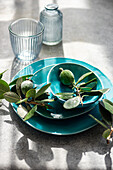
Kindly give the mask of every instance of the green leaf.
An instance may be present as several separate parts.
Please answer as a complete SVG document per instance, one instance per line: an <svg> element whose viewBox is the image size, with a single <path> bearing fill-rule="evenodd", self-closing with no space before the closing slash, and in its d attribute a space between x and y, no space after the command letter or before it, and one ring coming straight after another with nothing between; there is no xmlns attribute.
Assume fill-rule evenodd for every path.
<svg viewBox="0 0 113 170"><path fill-rule="evenodd" d="M65 100L68 99L73 98L74 93L69 93L63 92L65 93L57 93L54 95L60 97L60 98Z"/></svg>
<svg viewBox="0 0 113 170"><path fill-rule="evenodd" d="M93 116L94 115L89 114L90 117L92 118L98 123L105 128L108 129L108 127L102 122Z"/></svg>
<svg viewBox="0 0 113 170"><path fill-rule="evenodd" d="M25 75L20 77L21 79L22 77L23 81L27 78L29 78L33 76L33 74L28 74L30 75ZM17 78L11 82L10 81L9 86L14 85L16 84L16 80L17 81L19 77L18 78Z"/></svg>
<svg viewBox="0 0 113 170"><path fill-rule="evenodd" d="M110 134L111 130L109 129L108 129L104 131L102 135L106 140L107 138Z"/></svg>
<svg viewBox="0 0 113 170"><path fill-rule="evenodd" d="M12 103L15 103L19 101L20 99L20 98L16 93L9 91L10 92L6 92L4 93L4 97L8 102Z"/></svg>
<svg viewBox="0 0 113 170"><path fill-rule="evenodd" d="M54 102L54 99L43 99L45 100L40 100L45 103L45 102L50 103L50 102Z"/></svg>
<svg viewBox="0 0 113 170"><path fill-rule="evenodd" d="M88 94L86 95L93 96L102 96L102 93L101 92L96 90L97 91L93 90L90 90L92 91L84 91Z"/></svg>
<svg viewBox="0 0 113 170"><path fill-rule="evenodd" d="M108 88L104 89L97 90L85 91L87 92L89 96L100 96L106 93L111 89Z"/></svg>
<svg viewBox="0 0 113 170"><path fill-rule="evenodd" d="M35 89L31 89L27 91L26 96L27 98L32 97L34 99L36 94L36 90Z"/></svg>
<svg viewBox="0 0 113 170"><path fill-rule="evenodd" d="M21 97L21 83L23 82L23 78L21 77L17 79L19 80L16 81L16 90L19 96Z"/></svg>
<svg viewBox="0 0 113 170"><path fill-rule="evenodd" d="M49 95L49 93L48 92L44 92L43 94L36 98L34 99L36 100L40 100L47 99Z"/></svg>
<svg viewBox="0 0 113 170"><path fill-rule="evenodd" d="M89 72L84 74L83 74L78 80L75 85L75 86L83 80L88 76L92 74L94 72Z"/></svg>
<svg viewBox="0 0 113 170"><path fill-rule="evenodd" d="M33 102L42 103L46 103L44 102L49 103L54 101L54 99L53 99L45 99L41 100L36 100Z"/></svg>
<svg viewBox="0 0 113 170"><path fill-rule="evenodd" d="M3 74L9 69L6 70L1 73L0 74L0 80L3 76Z"/></svg>
<svg viewBox="0 0 113 170"><path fill-rule="evenodd" d="M93 88L87 87L80 87L80 90L83 92L91 92L91 89Z"/></svg>
<svg viewBox="0 0 113 170"><path fill-rule="evenodd" d="M113 106L107 101L107 99L106 100L104 99L102 101L99 102L99 110L101 114L104 121L105 121L107 124L111 126L112 125L112 113L113 113L112 109L113 109ZM111 113L112 112L112 113Z"/></svg>
<svg viewBox="0 0 113 170"><path fill-rule="evenodd" d="M103 107L111 113L113 114L113 103L111 101L107 99L103 99L100 103L104 106Z"/></svg>
<svg viewBox="0 0 113 170"><path fill-rule="evenodd" d="M78 96L74 97L73 98L66 101L63 105L64 108L67 109L72 109L77 107L80 103L80 97Z"/></svg>
<svg viewBox="0 0 113 170"><path fill-rule="evenodd" d="M9 86L6 81L0 79L0 99L3 99L4 98L3 94L6 92L10 91L10 90Z"/></svg>
<svg viewBox="0 0 113 170"><path fill-rule="evenodd" d="M87 85L86 86L86 87L90 87L92 89L97 85L97 81L93 82L92 82Z"/></svg>
<svg viewBox="0 0 113 170"><path fill-rule="evenodd" d="M82 83L78 84L77 88L78 86L78 88L83 86L87 83L84 82L80 82Z"/></svg>
<svg viewBox="0 0 113 170"><path fill-rule="evenodd" d="M24 120L25 121L29 119L33 116L34 116L34 114L37 109L37 105L35 105L28 113L25 117Z"/></svg>
<svg viewBox="0 0 113 170"><path fill-rule="evenodd" d="M51 83L47 84L39 89L36 93L35 99L36 98L43 94L47 89L48 88L50 88L48 87L52 84Z"/></svg>
<svg viewBox="0 0 113 170"><path fill-rule="evenodd" d="M85 87L86 85L87 87L92 87L92 88L95 87L97 83L97 79L96 78L94 78L88 81L88 82L83 82L83 83L79 84L79 87ZM93 86L93 87L92 86Z"/></svg>
<svg viewBox="0 0 113 170"><path fill-rule="evenodd" d="M80 91L80 95L81 94L85 92L87 93L88 91L88 93L91 92L92 89L96 86L97 82L95 81L96 82L92 82L87 85L88 86L82 87L80 85L79 89L83 89ZM102 95L99 91L98 95ZM94 91L93 93L93 97L96 93L94 95Z"/></svg>
<svg viewBox="0 0 113 170"><path fill-rule="evenodd" d="M18 104L19 104L27 101L28 99L29 98L25 98L17 102L15 103Z"/></svg>
<svg viewBox="0 0 113 170"><path fill-rule="evenodd" d="M98 90L103 94L107 94L105 93L109 92L110 89L109 88L105 88L105 89Z"/></svg>

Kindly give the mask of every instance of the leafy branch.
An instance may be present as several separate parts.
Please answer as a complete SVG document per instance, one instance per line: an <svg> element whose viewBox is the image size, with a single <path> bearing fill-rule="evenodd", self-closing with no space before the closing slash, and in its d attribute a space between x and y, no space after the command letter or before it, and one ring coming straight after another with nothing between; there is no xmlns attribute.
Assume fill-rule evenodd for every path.
<svg viewBox="0 0 113 170"><path fill-rule="evenodd" d="M60 98L66 100L63 105L64 108L67 109L72 109L76 107L81 103L83 107L83 101L85 97L90 96L96 96L100 97L104 94L108 92L110 89L108 88L96 90L93 89L96 87L97 83L97 78L93 78L86 82L83 82L83 80L92 74L95 74L92 72L88 72L84 74L77 80L76 84L74 79L72 83L71 81L71 84L67 85L70 87L70 85L73 90L73 92L69 93L71 92L56 93L55 95ZM68 79L69 78L70 75L68 74ZM64 81L65 80L61 81L64 82ZM63 80L63 75L62 78ZM66 73L64 74L66 75ZM66 78L67 78L67 77L64 77ZM66 85L65 83L64 85ZM67 83L67 80L66 81Z"/></svg>
<svg viewBox="0 0 113 170"><path fill-rule="evenodd" d="M0 75L0 98L1 100L4 99L10 103L15 103L19 105L17 109L17 112L20 117L25 121L29 119L34 115L36 111L38 106L44 107L48 109L48 108L50 109L53 107L47 103L49 103L54 101L53 99L49 99L48 96L50 95L46 91L49 87L51 84L52 83L47 84L40 88L41 89L36 90L36 86L35 88L34 85L31 79L33 75L26 75L18 78L9 83L9 84L5 81L1 79L3 75L3 73L5 73L5 71L2 73Z"/></svg>
<svg viewBox="0 0 113 170"><path fill-rule="evenodd" d="M0 79L2 79L3 75L7 70L6 70L1 73L0 74ZM2 104L2 99L0 99L0 107ZM2 88L1 90L3 90Z"/></svg>
<svg viewBox="0 0 113 170"><path fill-rule="evenodd" d="M102 117L102 119L103 121L98 120L97 118L90 114L88 115L92 118L98 123L106 129L103 133L103 135L102 133L103 139L104 137L109 145L111 138L112 140L113 127L112 122L113 124L113 104L110 100L106 99L103 99L103 100L99 102L99 110Z"/></svg>

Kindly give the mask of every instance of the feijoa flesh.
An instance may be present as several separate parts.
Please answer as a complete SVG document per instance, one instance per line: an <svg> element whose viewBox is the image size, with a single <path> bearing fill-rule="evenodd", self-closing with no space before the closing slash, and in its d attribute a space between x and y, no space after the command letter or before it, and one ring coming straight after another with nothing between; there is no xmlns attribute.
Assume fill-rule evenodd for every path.
<svg viewBox="0 0 113 170"><path fill-rule="evenodd" d="M72 85L70 84L74 83L74 75L70 70L66 69L64 70L60 68L61 72L59 76L61 81L64 85Z"/></svg>

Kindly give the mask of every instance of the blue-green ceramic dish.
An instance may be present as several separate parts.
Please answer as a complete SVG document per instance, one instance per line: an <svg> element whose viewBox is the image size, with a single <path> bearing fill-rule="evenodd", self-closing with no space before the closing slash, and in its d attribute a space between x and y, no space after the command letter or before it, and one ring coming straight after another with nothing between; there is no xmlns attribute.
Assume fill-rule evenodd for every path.
<svg viewBox="0 0 113 170"><path fill-rule="evenodd" d="M53 96L56 96L58 98L59 102L63 103L67 100L62 99L56 95L56 93L71 92L73 92L72 88L69 88L69 87L62 84L59 77L60 71L59 73L59 68L63 68L63 70L69 70L74 74L75 80L75 84L79 78L84 74L90 72L92 72L91 70L84 66L79 64L73 63L59 63L61 64L57 64L51 68L48 74L47 79L47 83L51 83L50 90L52 92ZM83 108L88 107L92 104L93 104L101 98L103 97L101 96L102 97L98 96L87 96L89 97L85 97L85 99L83 101L83 106L82 106L81 102L77 108ZM95 87L96 90L102 89L103 87L103 85L99 77L93 72L91 75L85 78L82 82L87 82L92 79L95 78L96 78L97 82L97 85Z"/></svg>
<svg viewBox="0 0 113 170"><path fill-rule="evenodd" d="M101 120L101 117L99 112L98 105L94 108L94 109L87 113L80 116L75 117L68 119L62 120L48 119L41 116L37 114L36 118L35 116L24 122L28 125L35 129L46 133L58 135L67 135L76 134L87 130L97 125L97 122L95 121L88 115L89 113L93 115L98 119ZM21 76L27 75L29 74L33 74L37 71L42 68L53 64L66 63L66 62L69 63L69 62L73 63L80 64L90 69L97 74L100 78L104 86L104 88L110 88L111 90L103 96L106 98L112 101L113 101L112 95L113 93L113 86L111 82L105 74L104 74L98 69L82 61L77 60L69 58L61 58L55 57L57 58L49 58L35 62L27 66L16 74L13 79L13 80ZM17 113L17 108L18 106L14 103L12 103L12 106L17 115L19 116ZM23 122L23 119L22 120Z"/></svg>
<svg viewBox="0 0 113 170"><path fill-rule="evenodd" d="M65 119L81 115L87 112L88 112L94 108L98 103L99 102L97 102L93 104L88 107L82 108L77 109L79 108L77 108L69 110L64 109L62 104L57 100L53 101L55 102L49 103L54 109L46 110L41 107L38 107L36 112L40 115L47 118L54 119ZM52 66L48 66L43 68L38 71L33 75L32 80L35 85L35 88L36 86L38 90L40 88L44 85L47 84L47 76L50 70L53 66L52 64ZM53 97L49 89L48 90L48 91L50 94L49 98L53 98Z"/></svg>

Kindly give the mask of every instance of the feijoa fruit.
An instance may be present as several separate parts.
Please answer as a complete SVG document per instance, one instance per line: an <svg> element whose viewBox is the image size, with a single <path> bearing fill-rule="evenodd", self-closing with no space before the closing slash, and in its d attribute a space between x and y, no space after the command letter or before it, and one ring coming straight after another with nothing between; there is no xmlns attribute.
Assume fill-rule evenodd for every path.
<svg viewBox="0 0 113 170"><path fill-rule="evenodd" d="M71 85L74 81L74 75L70 70L66 69L64 70L62 70L59 77L60 77L61 82L65 85ZM60 69L61 71L61 68Z"/></svg>
<svg viewBox="0 0 113 170"><path fill-rule="evenodd" d="M24 95L25 95L27 91L33 88L33 82L29 80L26 80L22 82L21 85L21 90Z"/></svg>

